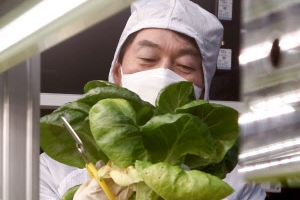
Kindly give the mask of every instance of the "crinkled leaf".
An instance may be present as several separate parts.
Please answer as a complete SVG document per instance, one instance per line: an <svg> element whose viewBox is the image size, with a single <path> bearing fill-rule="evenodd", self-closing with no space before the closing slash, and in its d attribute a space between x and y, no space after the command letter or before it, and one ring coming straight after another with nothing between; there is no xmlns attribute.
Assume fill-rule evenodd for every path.
<svg viewBox="0 0 300 200"><path fill-rule="evenodd" d="M133 166L130 166L126 168L122 168L114 164L110 161L104 166L102 167L98 170L98 176L100 179L105 178L112 178L114 182L121 186L129 186L135 183L142 181L138 174L136 170Z"/></svg>
<svg viewBox="0 0 300 200"><path fill-rule="evenodd" d="M103 87L93 87L88 85L87 88L89 88L87 93L86 93L80 98L76 101L81 102L90 105L91 107L97 103L99 101L103 99L114 98L118 98L127 100L130 102L136 113L137 119L138 119L137 123L139 124L143 124L147 122L154 114L154 106L147 102L142 100L138 95L127 89L114 85L110 84L106 84L106 82L101 81L95 82L89 83L91 84L101 86L103 82Z"/></svg>
<svg viewBox="0 0 300 200"><path fill-rule="evenodd" d="M200 100L196 100L177 109L175 113L190 113L199 118L207 125L214 140L214 148L217 152L218 157L217 158L217 162L213 163L214 164L221 162L224 157L226 153L234 144L239 135L238 126L238 112L235 110L229 107L217 104L209 103L205 101ZM192 168L203 167L208 165L206 164L212 164L200 158L196 159L185 159L190 161L185 163Z"/></svg>
<svg viewBox="0 0 300 200"><path fill-rule="evenodd" d="M62 125L61 116L65 116L79 136L85 145L88 158L91 162L95 162L101 159L107 162L107 158L96 144L90 131L89 122L89 109L101 99L120 97L129 100L132 104L135 110L138 124L144 124L153 115L154 107L149 103L141 100L138 95L126 89L105 81L92 81L87 84L85 90L88 92L75 102L68 103L60 107L50 114L41 118L41 147L49 156L56 160L65 164L81 168L83 168L85 163L83 162L82 158L79 154L75 145L75 142L68 132L66 128Z"/></svg>
<svg viewBox="0 0 300 200"><path fill-rule="evenodd" d="M140 182L136 184L136 196L135 200L157 200L161 199L158 194L151 189L145 182Z"/></svg>
<svg viewBox="0 0 300 200"><path fill-rule="evenodd" d="M85 104L76 102L72 102L66 104L58 109L52 113L41 118L40 122L40 133L41 131L40 140L41 148L51 157L56 160L60 162L68 165L78 167L84 169L85 163L78 151L75 141L72 137L68 131L64 126L60 117L64 116L76 132L81 139L85 146L86 151L89 161L94 163L100 159L107 161L107 157L100 151L90 131L88 117L90 107Z"/></svg>
<svg viewBox="0 0 300 200"><path fill-rule="evenodd" d="M182 114L167 114L154 117L148 121L149 122L140 128L142 133L145 146L148 149L154 163L164 161L173 164L179 163L179 159L183 156L189 153L194 154L200 157L205 159L214 160L216 156L216 152L213 145L214 141L210 134L207 126L203 122L203 121L193 115L181 113Z"/></svg>
<svg viewBox="0 0 300 200"><path fill-rule="evenodd" d="M75 194L81 185L76 185L78 186L75 186L69 189L63 196L61 200L73 200L73 198Z"/></svg>
<svg viewBox="0 0 300 200"><path fill-rule="evenodd" d="M135 191L132 195L132 196L129 197L128 200L136 200L137 198L136 197L136 193Z"/></svg>
<svg viewBox="0 0 300 200"><path fill-rule="evenodd" d="M159 92L156 102L156 106L159 113L163 114L168 113L174 113L177 108L182 106L194 100L195 100L195 96L193 86L194 85L190 82L177 82L166 87Z"/></svg>
<svg viewBox="0 0 300 200"><path fill-rule="evenodd" d="M167 200L183 200L187 199L208 200L219 200L224 198L231 194L233 190L228 184L217 177L211 175L197 170L185 171L178 166L173 166L167 163L160 162L162 163L153 164L146 162L141 161L137 161L135 165L137 170L139 174L143 179L146 184L160 196Z"/></svg>
<svg viewBox="0 0 300 200"><path fill-rule="evenodd" d="M127 101L123 99L105 99L100 101L91 108L89 116L90 116L90 127L95 139L98 146L99 146L112 162L121 167L127 167L134 164L135 160L149 160L150 158L147 150L145 149L142 138L140 134L139 128L137 125L137 117L134 109L132 105Z"/></svg>
<svg viewBox="0 0 300 200"><path fill-rule="evenodd" d="M223 159L220 163L214 164L208 166L204 169L200 170L223 179L227 176L225 175L230 172L234 169L238 162L238 157L239 143L237 139L235 143L230 149L229 149Z"/></svg>
<svg viewBox="0 0 300 200"><path fill-rule="evenodd" d="M108 86L116 87L120 87L119 86L113 83L101 80L92 80L85 84L84 89L84 93L86 93L90 90L96 88L100 88Z"/></svg>

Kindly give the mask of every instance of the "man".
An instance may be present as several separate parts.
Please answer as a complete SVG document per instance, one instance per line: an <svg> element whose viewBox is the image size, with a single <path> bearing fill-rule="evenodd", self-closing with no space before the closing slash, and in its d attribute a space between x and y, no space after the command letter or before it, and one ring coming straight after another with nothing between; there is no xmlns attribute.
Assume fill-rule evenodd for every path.
<svg viewBox="0 0 300 200"><path fill-rule="evenodd" d="M114 58L109 76L110 81L127 88L139 94L141 98L153 104L159 90L171 83L186 80L194 83L195 93L196 97L209 101L209 90L211 80L216 68L216 64L223 33L223 28L218 19L197 5L187 0L142 0L135 2L132 6L132 14L128 21L119 41ZM59 199L69 188L80 184L85 183L76 194L76 199L91 199L103 196L103 193L98 185L94 181L90 181L85 169L78 169L61 164L51 159L47 155L41 154L41 177L40 188L41 192L40 199ZM248 184L243 181L237 172L237 166L224 180L234 188L235 192L226 199L231 200L239 200L248 199L259 200L265 198L265 193L260 187L254 184Z"/></svg>

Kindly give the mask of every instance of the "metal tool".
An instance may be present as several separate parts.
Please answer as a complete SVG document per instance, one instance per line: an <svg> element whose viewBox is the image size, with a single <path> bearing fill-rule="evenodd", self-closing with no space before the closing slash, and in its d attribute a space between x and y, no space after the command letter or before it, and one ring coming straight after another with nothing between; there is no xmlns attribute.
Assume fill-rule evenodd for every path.
<svg viewBox="0 0 300 200"><path fill-rule="evenodd" d="M81 140L77 134L68 122L64 117L61 117L62 120L64 125L68 130L71 135L76 142L76 146L79 152L86 164L86 168L90 177L96 179L96 180L107 196L110 200L115 200L115 198L113 194L107 185L104 180L100 180L97 175L98 174L98 170L96 168L93 163L89 162L85 151L84 145Z"/></svg>

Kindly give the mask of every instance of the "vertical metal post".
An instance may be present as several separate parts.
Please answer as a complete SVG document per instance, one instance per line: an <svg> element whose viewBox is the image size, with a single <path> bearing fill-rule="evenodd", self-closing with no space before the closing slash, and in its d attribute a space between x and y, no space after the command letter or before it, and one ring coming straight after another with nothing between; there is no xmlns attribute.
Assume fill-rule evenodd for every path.
<svg viewBox="0 0 300 200"><path fill-rule="evenodd" d="M37 55L18 65L0 74L0 200L20 199L33 200L39 198L39 139L39 130L40 104L39 100L40 92L40 55Z"/></svg>

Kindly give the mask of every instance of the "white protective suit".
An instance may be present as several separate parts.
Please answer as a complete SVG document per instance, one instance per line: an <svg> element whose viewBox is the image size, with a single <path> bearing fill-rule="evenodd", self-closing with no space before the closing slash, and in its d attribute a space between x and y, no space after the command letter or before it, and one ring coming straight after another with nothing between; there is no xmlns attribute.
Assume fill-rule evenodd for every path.
<svg viewBox="0 0 300 200"><path fill-rule="evenodd" d="M159 28L172 30L186 35L190 37L194 38L201 52L204 76L205 92L204 99L209 101L209 93L210 83L216 69L217 58L223 35L223 27L216 17L203 9L199 6L188 0L141 0L134 3L131 8L132 14L128 21L118 44L112 65L117 61L120 48L128 36L132 33L145 28ZM85 169L79 169L56 162L44 153L40 157L40 200L60 199L65 192L73 186L85 183L89 178ZM259 185L245 183L237 172L239 165L232 172L228 174L224 181L234 188L235 192L226 199L230 200L261 200L265 199L265 193ZM113 77L112 68L109 75L109 81L114 82Z"/></svg>

